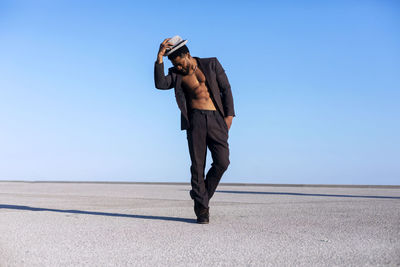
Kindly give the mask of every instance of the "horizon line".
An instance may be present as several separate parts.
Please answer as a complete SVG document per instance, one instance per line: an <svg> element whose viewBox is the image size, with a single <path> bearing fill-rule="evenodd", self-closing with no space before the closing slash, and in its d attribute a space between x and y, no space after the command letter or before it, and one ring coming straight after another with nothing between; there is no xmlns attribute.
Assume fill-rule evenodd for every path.
<svg viewBox="0 0 400 267"><path fill-rule="evenodd" d="M281 187L317 187L340 188L387 188L400 189L400 185L377 185L355 184L286 184L264 183L223 183L223 182L218 185L227 186L258 186ZM190 185L190 182L152 182L118 181L79 181L57 180L0 180L0 182L9 182L32 183L93 183L116 184L131 184L168 185Z"/></svg>

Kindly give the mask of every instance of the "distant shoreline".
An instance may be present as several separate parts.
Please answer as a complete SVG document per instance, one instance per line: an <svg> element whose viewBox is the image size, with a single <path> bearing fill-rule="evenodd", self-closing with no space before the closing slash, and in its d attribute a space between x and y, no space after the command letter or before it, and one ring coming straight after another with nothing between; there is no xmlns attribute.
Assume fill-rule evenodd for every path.
<svg viewBox="0 0 400 267"><path fill-rule="evenodd" d="M388 188L395 189L400 189L400 185L368 185L346 184L283 184L261 183L220 183L221 186L252 186L275 187L316 187L339 188L380 188L384 189ZM32 183L83 183L106 184L133 184L156 185L190 185L190 183L180 182L140 182L118 181L55 181L39 180L35 181L23 180L0 180L0 182Z"/></svg>

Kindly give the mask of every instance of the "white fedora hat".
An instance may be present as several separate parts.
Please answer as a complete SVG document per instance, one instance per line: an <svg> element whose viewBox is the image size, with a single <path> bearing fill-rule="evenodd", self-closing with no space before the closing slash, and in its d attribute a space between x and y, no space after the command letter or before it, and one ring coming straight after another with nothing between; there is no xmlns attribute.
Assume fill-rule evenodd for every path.
<svg viewBox="0 0 400 267"><path fill-rule="evenodd" d="M173 45L170 50L169 48L164 55L164 56L168 56L169 55L178 49L183 46L187 43L187 40L183 40L180 36L177 35L173 37L168 41Z"/></svg>

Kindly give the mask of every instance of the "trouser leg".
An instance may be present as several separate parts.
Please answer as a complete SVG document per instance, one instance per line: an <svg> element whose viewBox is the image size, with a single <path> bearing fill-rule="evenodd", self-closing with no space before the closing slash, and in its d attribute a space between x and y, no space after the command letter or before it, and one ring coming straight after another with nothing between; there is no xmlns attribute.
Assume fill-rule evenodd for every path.
<svg viewBox="0 0 400 267"><path fill-rule="evenodd" d="M187 131L187 137L189 150L191 161L191 165L190 169L191 173L192 196L194 200L195 204L201 208L208 208L208 204L209 200L208 193L205 186L204 175L205 163L206 159L207 147L207 121L205 115L200 113L192 113L190 120L190 127Z"/></svg>
<svg viewBox="0 0 400 267"><path fill-rule="evenodd" d="M213 161L211 167L207 173L205 181L205 186L207 190L208 196L208 200L211 199L218 185L223 174L226 170L230 164L229 157L228 132L228 128L221 114L216 112L207 117L207 125L207 138L206 142L208 147L211 152Z"/></svg>

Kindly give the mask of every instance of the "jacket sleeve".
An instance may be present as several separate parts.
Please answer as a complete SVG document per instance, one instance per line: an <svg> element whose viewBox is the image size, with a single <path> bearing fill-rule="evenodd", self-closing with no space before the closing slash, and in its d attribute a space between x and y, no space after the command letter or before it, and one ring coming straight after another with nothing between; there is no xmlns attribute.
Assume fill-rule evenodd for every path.
<svg viewBox="0 0 400 267"><path fill-rule="evenodd" d="M170 68L168 72L168 73L165 77L164 72L164 65L163 63L157 64L159 63L155 62L154 73L154 77L155 87L158 89L166 90L167 89L171 89L173 86L173 81L172 76Z"/></svg>
<svg viewBox="0 0 400 267"><path fill-rule="evenodd" d="M234 105L233 98L231 90L231 87L224 69L223 68L217 58L216 57L216 61L215 68L217 81L220 89L222 105L223 105L225 116L235 116Z"/></svg>

